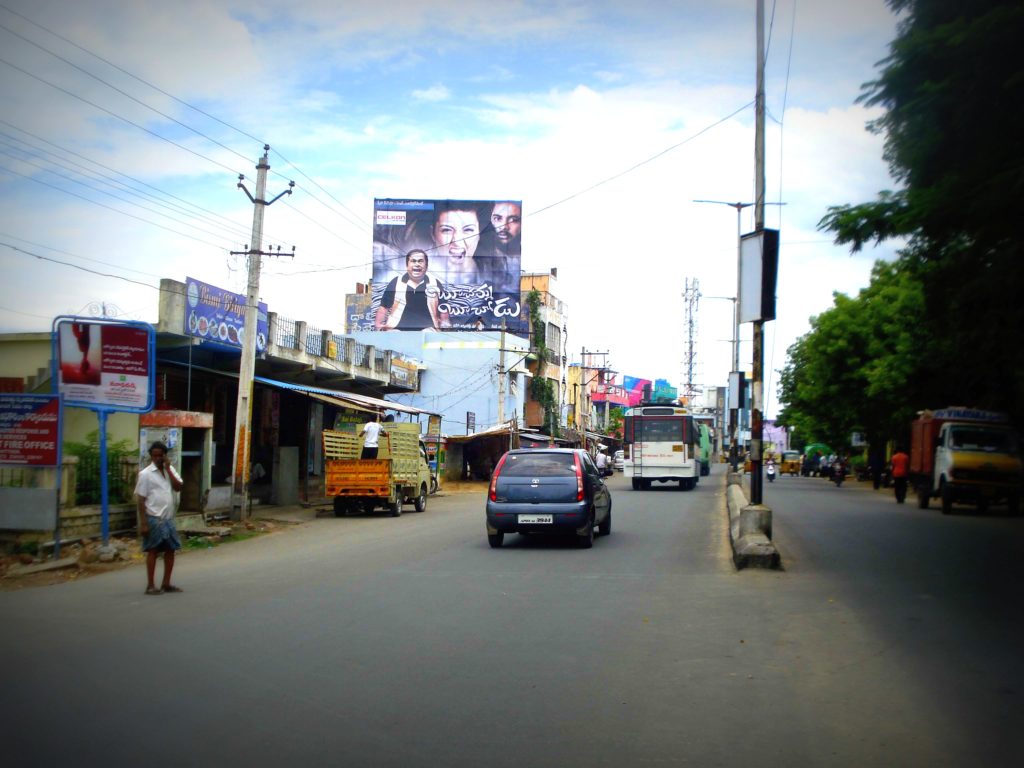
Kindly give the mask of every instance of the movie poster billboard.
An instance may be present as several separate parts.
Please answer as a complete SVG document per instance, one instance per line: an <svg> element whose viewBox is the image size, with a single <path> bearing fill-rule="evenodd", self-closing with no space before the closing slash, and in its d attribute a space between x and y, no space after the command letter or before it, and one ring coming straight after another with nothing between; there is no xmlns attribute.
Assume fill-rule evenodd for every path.
<svg viewBox="0 0 1024 768"><path fill-rule="evenodd" d="M349 314L351 330L495 330L503 327L512 332L524 332L528 321L520 300L522 201L401 200L388 198L374 200L373 257L373 289L368 310Z"/></svg>
<svg viewBox="0 0 1024 768"><path fill-rule="evenodd" d="M128 411L147 411L152 408L155 394L152 384L154 374L155 336L151 327L136 323L121 323L113 321L91 321L83 318L58 318L55 326L58 369L57 374L59 391L64 397L65 405Z"/></svg>
<svg viewBox="0 0 1024 768"><path fill-rule="evenodd" d="M187 335L241 349L244 345L246 304L247 297L191 278L186 276L186 301L184 322ZM268 323L268 309L265 303L259 302L257 311L256 336L256 354L263 354L267 346Z"/></svg>

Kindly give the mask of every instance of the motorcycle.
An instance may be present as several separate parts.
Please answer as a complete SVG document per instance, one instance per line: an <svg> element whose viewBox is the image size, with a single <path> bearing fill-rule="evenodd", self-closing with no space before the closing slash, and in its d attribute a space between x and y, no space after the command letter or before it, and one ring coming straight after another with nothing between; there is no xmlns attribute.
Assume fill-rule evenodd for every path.
<svg viewBox="0 0 1024 768"><path fill-rule="evenodd" d="M839 487L841 486L845 478L846 472L845 464L839 463L833 466L832 477L833 482Z"/></svg>
<svg viewBox="0 0 1024 768"><path fill-rule="evenodd" d="M769 482L773 482L776 474L776 468L773 462L767 465L766 471Z"/></svg>

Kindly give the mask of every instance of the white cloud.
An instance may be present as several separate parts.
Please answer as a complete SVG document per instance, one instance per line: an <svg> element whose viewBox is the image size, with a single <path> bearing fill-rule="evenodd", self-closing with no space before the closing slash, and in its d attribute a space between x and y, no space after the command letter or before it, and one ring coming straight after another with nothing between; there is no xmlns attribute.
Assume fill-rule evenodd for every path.
<svg viewBox="0 0 1024 768"><path fill-rule="evenodd" d="M413 98L420 101L435 102L446 101L452 96L448 88L442 85L435 85L425 89L415 89L411 94Z"/></svg>

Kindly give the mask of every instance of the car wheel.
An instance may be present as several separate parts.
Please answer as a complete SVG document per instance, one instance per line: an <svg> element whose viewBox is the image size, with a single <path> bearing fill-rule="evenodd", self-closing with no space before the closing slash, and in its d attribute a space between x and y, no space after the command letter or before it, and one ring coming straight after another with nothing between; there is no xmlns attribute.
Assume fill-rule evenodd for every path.
<svg viewBox="0 0 1024 768"><path fill-rule="evenodd" d="M611 510L609 507L605 520L598 525L598 531L601 536L606 536L610 535L612 527L612 519Z"/></svg>
<svg viewBox="0 0 1024 768"><path fill-rule="evenodd" d="M415 511L420 513L425 511L427 503L427 491L426 484L421 484L419 495L415 498L414 503Z"/></svg>
<svg viewBox="0 0 1024 768"><path fill-rule="evenodd" d="M403 499L400 489L396 489L395 498L388 503L388 509L392 517L397 517L401 516Z"/></svg>
<svg viewBox="0 0 1024 768"><path fill-rule="evenodd" d="M632 478L632 489L635 490L640 490L641 486L640 480L637 478Z"/></svg>
<svg viewBox="0 0 1024 768"><path fill-rule="evenodd" d="M594 540L594 524L593 517L590 516L582 534L578 534L577 541L577 547L584 549L588 549L592 548Z"/></svg>
<svg viewBox="0 0 1024 768"><path fill-rule="evenodd" d="M953 508L953 497L951 489L945 479L940 480L940 487L941 509L943 514L946 515L952 514Z"/></svg>
<svg viewBox="0 0 1024 768"><path fill-rule="evenodd" d="M504 536L504 532L499 532L494 534L489 534L487 535L489 546L494 549L502 547Z"/></svg>

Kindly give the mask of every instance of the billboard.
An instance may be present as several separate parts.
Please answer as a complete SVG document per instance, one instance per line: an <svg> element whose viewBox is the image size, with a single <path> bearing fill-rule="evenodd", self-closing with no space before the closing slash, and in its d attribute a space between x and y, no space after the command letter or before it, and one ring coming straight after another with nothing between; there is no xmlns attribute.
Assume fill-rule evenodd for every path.
<svg viewBox="0 0 1024 768"><path fill-rule="evenodd" d="M519 200L466 201L452 200L403 200L387 198L374 200L373 257L373 288L369 307L363 312L346 308L349 330L494 330L503 327L515 333L527 330L527 315L520 301L522 206Z"/></svg>
<svg viewBox="0 0 1024 768"><path fill-rule="evenodd" d="M58 395L6 394L0 396L0 464L13 464L33 466L59 466L60 412L60 400Z"/></svg>
<svg viewBox="0 0 1024 768"><path fill-rule="evenodd" d="M640 402L650 400L652 393L652 383L650 380L628 376L623 376L623 386L627 393L630 406L637 406Z"/></svg>
<svg viewBox="0 0 1024 768"><path fill-rule="evenodd" d="M246 304L247 297L186 277L186 299L184 325L187 335L241 349L244 345ZM257 309L256 348L257 354L262 354L266 349L268 329L268 309L266 303L260 302Z"/></svg>
<svg viewBox="0 0 1024 768"><path fill-rule="evenodd" d="M56 318L55 327L58 390L64 397L65 405L124 411L147 411L152 408L155 394L152 384L154 374L155 338L152 328L143 324L79 318Z"/></svg>

